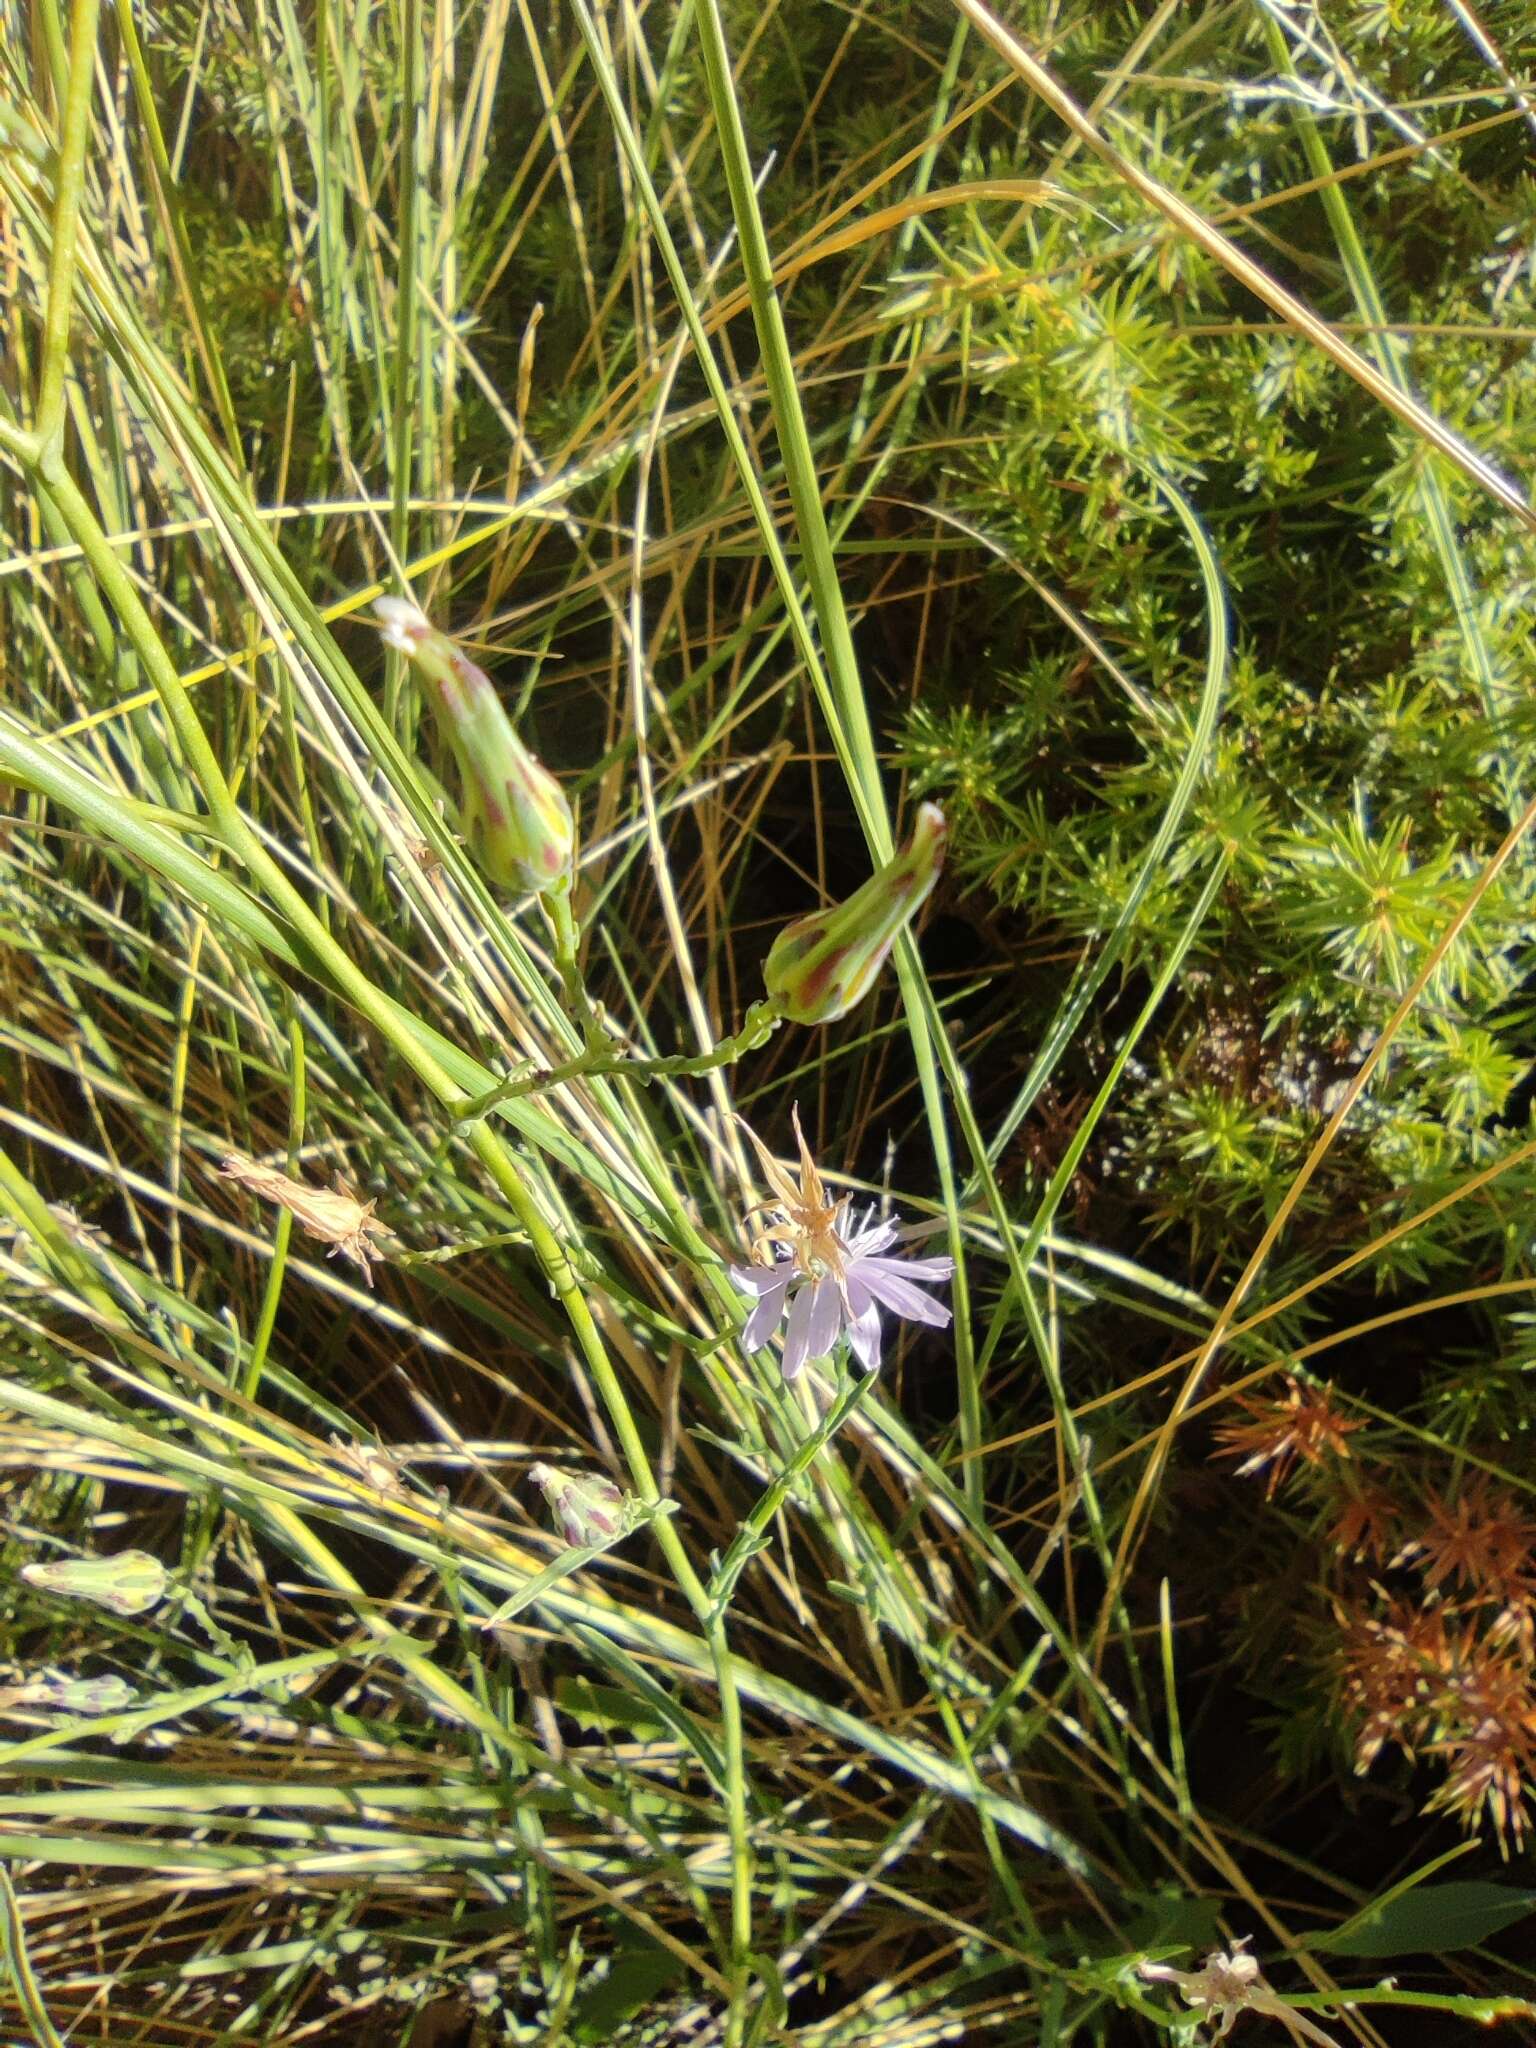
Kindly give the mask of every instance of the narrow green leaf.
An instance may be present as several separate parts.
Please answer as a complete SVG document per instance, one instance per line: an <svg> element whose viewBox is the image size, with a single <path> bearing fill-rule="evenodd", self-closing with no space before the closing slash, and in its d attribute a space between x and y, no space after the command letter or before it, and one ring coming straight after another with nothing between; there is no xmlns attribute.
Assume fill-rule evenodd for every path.
<svg viewBox="0 0 1536 2048"><path fill-rule="evenodd" d="M1309 1938L1307 1945L1314 1952L1372 1958L1416 1954L1437 1955L1475 1946L1536 1912L1536 1892L1479 1880L1465 1880L1436 1885L1418 1885L1383 1897L1334 1931Z"/></svg>

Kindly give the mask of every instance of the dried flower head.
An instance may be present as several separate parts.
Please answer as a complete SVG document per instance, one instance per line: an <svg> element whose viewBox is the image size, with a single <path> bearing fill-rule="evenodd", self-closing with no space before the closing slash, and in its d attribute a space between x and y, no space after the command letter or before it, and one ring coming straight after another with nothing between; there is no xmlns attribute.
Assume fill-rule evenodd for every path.
<svg viewBox="0 0 1536 2048"><path fill-rule="evenodd" d="M796 1104L792 1106L791 1115L799 1156L798 1184L743 1120L741 1125L758 1156L759 1164L777 1202L761 1205L776 1212L753 1232L754 1249L767 1246L770 1259L787 1252L806 1276L815 1277L825 1272L836 1280L845 1273L844 1244L837 1227L849 1204L847 1196L831 1202L804 1137Z"/></svg>
<svg viewBox="0 0 1536 2048"><path fill-rule="evenodd" d="M1321 2048L1338 2048L1332 2037L1275 1993L1262 1976L1257 1960L1247 1953L1248 1936L1236 1942L1230 1952L1211 1951L1198 1971L1185 1971L1145 1958L1137 1964L1137 1974L1146 1981L1171 1983L1185 2002L1212 2028L1212 2040L1221 2040L1230 2030L1239 2013L1250 2010L1277 2020L1296 2036L1313 2041Z"/></svg>
<svg viewBox="0 0 1536 2048"><path fill-rule="evenodd" d="M1220 1446L1217 1455L1242 1457L1236 1476L1247 1476L1269 1467L1266 1496L1271 1498L1297 1462L1317 1466L1332 1458L1349 1459L1348 1435L1364 1425L1343 1415L1333 1404L1331 1387L1307 1386L1288 1378L1284 1398L1278 1401L1239 1397L1236 1403L1253 1421L1222 1425L1216 1432Z"/></svg>
<svg viewBox="0 0 1536 2048"><path fill-rule="evenodd" d="M350 1440L339 1433L331 1432L329 1442L336 1462L360 1478L377 1492L386 1495L397 1494L402 1491L397 1462L386 1447L373 1445L361 1440Z"/></svg>
<svg viewBox="0 0 1536 2048"><path fill-rule="evenodd" d="M327 1257L343 1253L359 1264L365 1284L372 1286L372 1262L382 1257L370 1239L388 1234L387 1229L375 1216L375 1203L362 1201L339 1177L331 1190L314 1188L272 1167L231 1155L220 1163L219 1174L288 1210L304 1230L331 1247Z"/></svg>

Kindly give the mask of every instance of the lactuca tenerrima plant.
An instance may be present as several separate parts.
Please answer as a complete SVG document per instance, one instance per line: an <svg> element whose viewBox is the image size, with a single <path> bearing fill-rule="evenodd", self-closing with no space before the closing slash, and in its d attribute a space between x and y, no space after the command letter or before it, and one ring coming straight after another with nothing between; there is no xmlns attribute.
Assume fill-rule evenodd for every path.
<svg viewBox="0 0 1536 2048"><path fill-rule="evenodd" d="M117 2041L449 2036L872 2044L1160 2038L1180 2019L1276 2026L1327 1999L1390 2032L1413 2002L1487 2022L1521 2015L1492 1846L1466 1954L1355 1955L1350 1927L1403 1941L1467 1815L1516 1830L1523 1794L1507 1771L1478 1802L1470 1665L1490 1702L1517 1654L1455 1559L1522 1526L1529 1178L1521 1109L1528 865L1518 843L1441 955L1529 781L1519 495L1425 454L1452 426L1521 466L1531 223L1518 78L1490 25L1442 8L1014 9L611 8L123 9L0 0L0 205L9 323L0 380L5 822L0 837L0 1480L7 1516L2 1917L12 2030ZM1236 1382L1300 1463L1273 1495L1205 1460ZM1310 1148L1403 1002L1392 1045L1302 1185ZM1268 266L1290 300L1234 288L1210 237ZM1399 1545L1361 1586L1379 1500L1399 1503ZM1311 1346L1331 1347L1331 1424L1306 1393Z"/></svg>

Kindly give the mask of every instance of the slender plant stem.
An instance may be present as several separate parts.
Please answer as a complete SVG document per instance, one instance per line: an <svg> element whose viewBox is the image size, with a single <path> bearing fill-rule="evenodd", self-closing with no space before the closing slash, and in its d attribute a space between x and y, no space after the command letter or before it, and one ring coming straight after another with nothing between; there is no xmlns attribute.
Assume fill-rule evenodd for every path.
<svg viewBox="0 0 1536 2048"><path fill-rule="evenodd" d="M274 1229L273 1252L259 1314L240 1388L247 1400L254 1400L258 1393L282 1295L293 1225L293 1215L285 1206L278 1211ZM295 1008L290 1017L290 1120L287 1170L292 1174L297 1166L306 1119L306 1059L303 1029Z"/></svg>
<svg viewBox="0 0 1536 2048"><path fill-rule="evenodd" d="M89 132L100 0L74 0L71 10L70 62L60 151L57 166L47 302L35 421L36 440L44 451L55 448L62 437L65 412L64 390L69 358L69 342L78 233Z"/></svg>
<svg viewBox="0 0 1536 2048"><path fill-rule="evenodd" d="M707 1053L638 1058L596 1049L578 1054L554 1067L518 1074L465 1105L458 1128L465 1130L504 1104L581 1079L609 1075L644 1084L667 1078L705 1076L739 1060L743 1055L764 1045L783 1019L769 1002L753 1004L739 1032L719 1042Z"/></svg>

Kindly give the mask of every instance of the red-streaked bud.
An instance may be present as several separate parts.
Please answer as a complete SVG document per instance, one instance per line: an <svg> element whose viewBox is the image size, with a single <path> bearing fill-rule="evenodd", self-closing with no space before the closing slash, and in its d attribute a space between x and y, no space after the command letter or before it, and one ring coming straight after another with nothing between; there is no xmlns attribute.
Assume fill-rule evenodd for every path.
<svg viewBox="0 0 1536 2048"><path fill-rule="evenodd" d="M575 843L574 817L559 782L519 740L490 678L407 600L386 596L373 605L385 642L406 654L426 682L461 777L461 824L470 848L489 877L502 887L544 895L558 894L568 888Z"/></svg>
<svg viewBox="0 0 1536 2048"><path fill-rule="evenodd" d="M556 1517L567 1542L574 1547L597 1547L610 1542L627 1532L632 1525L635 1505L614 1482L600 1474L556 1469L540 1462L529 1467L529 1479L539 1486Z"/></svg>
<svg viewBox="0 0 1536 2048"><path fill-rule="evenodd" d="M801 918L778 935L765 961L764 976L769 998L784 1016L803 1025L830 1022L846 1014L867 992L899 933L930 893L941 871L948 826L935 804L921 805L908 845L843 903Z"/></svg>

